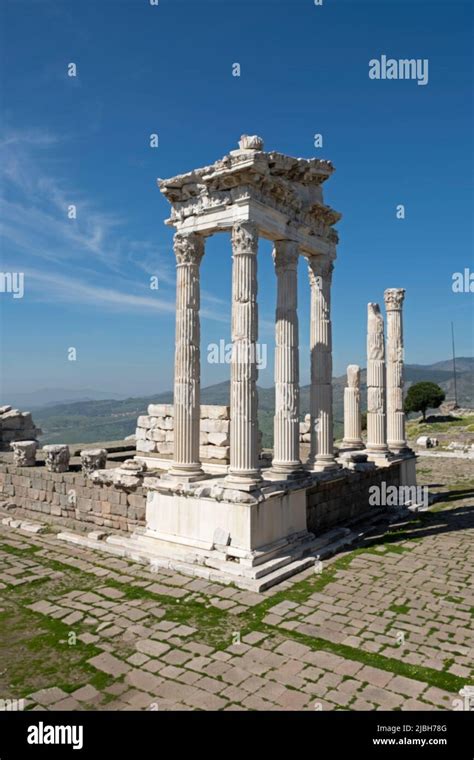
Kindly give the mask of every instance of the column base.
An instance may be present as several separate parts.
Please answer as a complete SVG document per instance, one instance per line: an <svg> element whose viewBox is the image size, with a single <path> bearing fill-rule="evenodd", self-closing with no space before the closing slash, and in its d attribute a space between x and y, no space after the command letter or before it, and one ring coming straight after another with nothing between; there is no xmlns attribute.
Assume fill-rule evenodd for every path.
<svg viewBox="0 0 474 760"><path fill-rule="evenodd" d="M341 464L337 462L333 456L319 457L317 456L315 460L309 463L308 464L307 469L311 472L322 472L341 469Z"/></svg>
<svg viewBox="0 0 474 760"><path fill-rule="evenodd" d="M256 470L254 471L249 471L233 473L232 470L228 473L224 481L229 487L237 490L248 491L256 490L259 486L263 479L260 470Z"/></svg>
<svg viewBox="0 0 474 760"><path fill-rule="evenodd" d="M390 440L387 444L390 451L396 454L404 455L411 454L412 450L408 446L406 441L398 441L390 442Z"/></svg>
<svg viewBox="0 0 474 760"><path fill-rule="evenodd" d="M265 478L271 480L295 480L305 476L306 474L301 461L297 460L289 463L284 463L272 462L271 468L265 472Z"/></svg>
<svg viewBox="0 0 474 760"><path fill-rule="evenodd" d="M365 448L365 453L367 454L367 458L369 462L373 462L378 465L382 466L390 462L392 457L391 453L386 446L380 446L380 448L376 447Z"/></svg>
<svg viewBox="0 0 474 760"><path fill-rule="evenodd" d="M357 440L346 440L344 439L341 444L340 451L345 450L360 450L365 448L365 444L361 439Z"/></svg>
<svg viewBox="0 0 474 760"><path fill-rule="evenodd" d="M179 465L173 463L171 467L168 471L162 478L165 479L181 480L183 482L193 482L208 477L202 469L200 464L192 465Z"/></svg>

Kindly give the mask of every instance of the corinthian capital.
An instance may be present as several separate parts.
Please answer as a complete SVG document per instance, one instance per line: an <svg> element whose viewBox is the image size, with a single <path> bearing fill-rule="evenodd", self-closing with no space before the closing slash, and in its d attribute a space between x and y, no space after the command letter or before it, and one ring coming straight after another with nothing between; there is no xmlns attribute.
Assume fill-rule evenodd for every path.
<svg viewBox="0 0 474 760"><path fill-rule="evenodd" d="M196 233L183 234L178 232L174 236L174 250L178 264L200 264L200 262L204 253L204 238Z"/></svg>
<svg viewBox="0 0 474 760"><path fill-rule="evenodd" d="M273 258L276 270L296 269L297 268L299 253L299 246L297 242L288 240L282 240L278 241L275 241L273 252Z"/></svg>
<svg viewBox="0 0 474 760"><path fill-rule="evenodd" d="M308 256L308 273L311 286L316 285L321 288L323 281L329 282L330 284L332 278L332 274L334 267L332 260L318 256Z"/></svg>
<svg viewBox="0 0 474 760"><path fill-rule="evenodd" d="M234 224L232 228L232 244L233 254L236 255L243 253L257 253L258 245L258 227L252 222L247 221Z"/></svg>
<svg viewBox="0 0 474 760"><path fill-rule="evenodd" d="M388 311L401 310L403 303L405 295L405 289L401 288L391 288L384 291L384 297L386 309Z"/></svg>

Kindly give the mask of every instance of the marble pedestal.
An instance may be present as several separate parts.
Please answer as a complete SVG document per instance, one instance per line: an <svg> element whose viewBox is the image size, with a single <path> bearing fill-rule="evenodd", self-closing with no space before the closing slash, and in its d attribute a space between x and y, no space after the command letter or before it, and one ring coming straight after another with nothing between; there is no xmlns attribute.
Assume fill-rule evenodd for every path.
<svg viewBox="0 0 474 760"><path fill-rule="evenodd" d="M262 590L314 564L314 556L305 556L315 538L306 528L306 488L275 489L266 495L259 491L258 495L228 488L228 479L217 478L199 483L193 489L169 487L164 480L161 488L147 493L146 528L132 535L133 551L149 556L152 565L157 567L165 566L186 572L193 568L194 573L206 577L206 567L215 577L228 582L232 578L240 586L255 590Z"/></svg>

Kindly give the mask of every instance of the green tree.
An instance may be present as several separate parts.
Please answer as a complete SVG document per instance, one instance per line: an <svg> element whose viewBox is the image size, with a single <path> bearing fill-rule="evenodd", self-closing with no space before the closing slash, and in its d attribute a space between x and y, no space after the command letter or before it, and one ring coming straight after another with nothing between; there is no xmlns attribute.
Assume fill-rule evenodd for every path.
<svg viewBox="0 0 474 760"><path fill-rule="evenodd" d="M432 382L420 382L411 386L408 390L405 401L404 407L405 413L422 411L423 420L424 422L427 408L438 408L445 399L445 393L438 385Z"/></svg>

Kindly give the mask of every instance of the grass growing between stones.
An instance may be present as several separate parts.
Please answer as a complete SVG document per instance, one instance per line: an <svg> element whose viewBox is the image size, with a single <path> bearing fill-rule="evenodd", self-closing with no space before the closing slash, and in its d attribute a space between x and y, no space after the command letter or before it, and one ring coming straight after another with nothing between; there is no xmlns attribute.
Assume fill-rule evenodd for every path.
<svg viewBox="0 0 474 760"><path fill-rule="evenodd" d="M406 663L400 660L375 653L369 653L363 650L310 636L295 631L285 632L285 636L308 646L312 649L330 652L349 660L353 660L394 674L417 680L453 693L457 692L465 685L466 680L446 672ZM267 630L271 630L274 626L266 626ZM452 661L448 661L448 668Z"/></svg>
<svg viewBox="0 0 474 760"><path fill-rule="evenodd" d="M137 599L152 600L156 602L166 610L166 620L174 621L178 625L186 625L195 628L199 631L199 642L217 649L224 649L229 645L233 632L239 630L241 626L240 617L219 609L210 604L208 598L199 591L197 600L191 592L188 599L175 599L165 595L153 592L138 586L128 586L116 581L107 579L107 585L118 589L124 593L123 599Z"/></svg>
<svg viewBox="0 0 474 760"><path fill-rule="evenodd" d="M15 602L8 601L0 611L0 637L4 645L0 657L0 686L2 695L19 698L46 686L58 686L68 693L89 682L100 690L115 680L89 666L87 661L103 650L91 644L87 645L79 641L72 647L67 642L71 627L59 621L32 612L25 607L39 598L36 589L41 588L41 598L53 600L71 590L94 591L102 583L122 591L122 602L142 599L155 602L165 611L164 619L195 628L199 634L190 635L190 639L223 651L231 644L237 631L241 636L257 630L282 640L293 640L304 644L316 651L326 651L398 675L408 677L451 692L457 692L466 683L464 679L447 672L405 663L399 659L281 628L264 622L265 618L278 603L289 600L301 606L314 594L323 591L326 586L339 579L338 574L348 569L356 558L387 553L403 554L412 550L404 543L419 541L416 531L440 520L438 516L422 513L406 524L381 536L365 538L364 545L348 552L327 564L321 573L310 576L263 599L261 603L236 615L212 605L212 598L199 591L180 598L150 590L154 582L125 576L120 580L102 575L99 580L92 571L76 568L69 562L63 562L44 555L51 552L51 548L14 541L0 545L0 549L15 556L32 559L61 575L55 578L45 577L39 586L29 583L14 588ZM114 641L114 655L124 660L130 654L127 642ZM390 611L405 615L409 610L408 605L388 606ZM115 575L98 554L94 559L94 566L100 568L102 564ZM78 634L91 628L82 622L73 625ZM446 596L447 600L453 602L458 598ZM445 670L452 661L446 660Z"/></svg>
<svg viewBox="0 0 474 760"><path fill-rule="evenodd" d="M398 675L418 680L447 691L458 692L465 684L466 680L445 671L452 663L448 659L444 664L444 671L406 663L398 659L333 642L329 640L315 637L292 630L282 629L277 625L271 625L263 622L267 614L279 603L285 601L292 601L303 605L314 593L319 593L336 578L338 571L349 569L353 559L368 554L380 554L375 547L382 545L398 554L410 550L404 547L392 543L401 540L419 541L419 538L414 539L406 529L400 529L386 534L382 539L378 538L367 547L358 548L332 562L322 573L295 584L291 588L279 592L256 607L240 616L246 624L244 634L257 630L271 634L277 631L281 633L287 638L305 644L315 651L322 650ZM423 513L410 521L410 527L423 526L430 513ZM410 611L408 605L393 605L387 609L400 614L406 614Z"/></svg>
<svg viewBox="0 0 474 760"><path fill-rule="evenodd" d="M57 620L38 615L15 603L2 608L0 615L0 637L2 644L0 651L0 692L4 698L21 698L44 687L57 686L69 693L82 686L89 683L100 689L111 683L112 679L88 665L87 660L100 652L95 646L85 644L79 640L73 645L68 645L68 636L71 628Z"/></svg>

